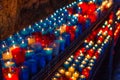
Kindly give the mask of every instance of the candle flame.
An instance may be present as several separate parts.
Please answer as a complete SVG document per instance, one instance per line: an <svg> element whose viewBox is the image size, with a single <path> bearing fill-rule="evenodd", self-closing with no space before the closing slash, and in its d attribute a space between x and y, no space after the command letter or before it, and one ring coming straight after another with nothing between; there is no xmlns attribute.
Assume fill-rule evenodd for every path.
<svg viewBox="0 0 120 80"><path fill-rule="evenodd" d="M8 50L6 54L9 55L10 53L9 54Z"/></svg>
<svg viewBox="0 0 120 80"><path fill-rule="evenodd" d="M25 52L33 52L33 50L28 50Z"/></svg>
<svg viewBox="0 0 120 80"><path fill-rule="evenodd" d="M66 32L66 27L67 27L64 23L63 26L62 26L58 29L60 32L61 35L63 33Z"/></svg>
<svg viewBox="0 0 120 80"><path fill-rule="evenodd" d="M79 76L82 78L85 78L85 76L83 75Z"/></svg>
<svg viewBox="0 0 120 80"><path fill-rule="evenodd" d="M24 28L23 30L25 31L27 29Z"/></svg>
<svg viewBox="0 0 120 80"><path fill-rule="evenodd" d="M16 48L16 45L13 45L13 48Z"/></svg>
<svg viewBox="0 0 120 80"><path fill-rule="evenodd" d="M9 66L10 62L10 61L8 61L7 63Z"/></svg>
<svg viewBox="0 0 120 80"><path fill-rule="evenodd" d="M22 45L24 43L23 39L22 41Z"/></svg>
<svg viewBox="0 0 120 80"><path fill-rule="evenodd" d="M76 17L80 16L78 14L74 14L75 18Z"/></svg>
<svg viewBox="0 0 120 80"><path fill-rule="evenodd" d="M46 47L46 48L43 49L49 51L53 49L51 48Z"/></svg>
<svg viewBox="0 0 120 80"><path fill-rule="evenodd" d="M11 78L12 77L11 73L8 73L8 77Z"/></svg>
<svg viewBox="0 0 120 80"><path fill-rule="evenodd" d="M61 36L60 39L61 40L63 40Z"/></svg>
<svg viewBox="0 0 120 80"><path fill-rule="evenodd" d="M4 48L5 46L3 43L2 47Z"/></svg>

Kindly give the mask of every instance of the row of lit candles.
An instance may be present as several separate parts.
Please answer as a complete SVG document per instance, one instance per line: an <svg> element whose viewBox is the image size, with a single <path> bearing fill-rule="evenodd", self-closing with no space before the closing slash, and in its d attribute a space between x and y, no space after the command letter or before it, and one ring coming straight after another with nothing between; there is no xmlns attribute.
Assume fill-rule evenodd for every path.
<svg viewBox="0 0 120 80"><path fill-rule="evenodd" d="M54 80L68 80L66 79L73 80L77 80L81 79L84 80L88 79L91 74L91 72L96 62L101 55L103 52L104 54L104 52L108 45L110 40L111 40L112 37L110 33L109 35L109 31L113 30L112 29L112 28L111 24L113 23L109 23L109 21L106 21L104 25L103 24L102 28L99 29L97 33L96 31L93 37L93 38L97 37L101 37L102 35L103 39L100 43L99 42L98 44L99 38L95 41L90 40L88 41L87 42L87 38L84 43L85 43L85 44L84 48L82 48L75 53L73 57L73 55L68 58L64 63L62 68L58 69L58 70L57 74L56 72L53 78L51 79ZM93 35L92 33L91 35ZM88 37L89 39L89 36ZM89 44L86 44L87 43ZM86 47L87 46L89 47Z"/></svg>
<svg viewBox="0 0 120 80"><path fill-rule="evenodd" d="M120 33L120 8L118 8L118 9L115 15L116 15L115 24L114 37L114 46L115 46L119 37Z"/></svg>
<svg viewBox="0 0 120 80"><path fill-rule="evenodd" d="M21 46L15 45L18 44L14 41L13 37L11 37L7 40L12 42L9 43L13 42L11 43L13 44L9 46L11 46L8 51L7 51L1 56L3 56L2 60L3 58L4 67L8 68L9 68L9 70L7 74L7 78L6 76L6 72L4 76L6 77L5 78L5 79L10 80L15 79L13 80L18 80L18 76L14 76L14 78L12 78L14 74L15 75L19 75L15 73L17 72L11 72L11 68L13 67L17 67L14 65L18 64L16 65L22 64L25 60L26 55L28 57L29 57L33 56L34 52L33 50L29 50L25 51L23 48L27 48L25 47L29 45L30 46L34 44L35 44L35 38L33 37L29 37L27 38L27 42L24 42L23 37L21 37L21 35L22 33L22 36L26 37L26 36L35 31L30 25L28 28L23 29L20 33L20 34L18 33L17 32L17 37L21 39L22 40L20 44ZM25 65L30 68L30 72L33 74L37 72L37 64L36 60L33 59L33 60L26 61ZM53 48L50 48L46 47L42 50L44 50L46 54L50 56L47 56L48 60L51 60L51 56L49 54L52 54L53 50ZM69 28L68 31L69 33L72 37L69 38L73 41L75 38L75 33L71 33L77 31L73 29L76 29L76 26L72 26L74 27L69 31ZM61 48L63 51L65 47L64 43L65 44L64 38L63 40L61 36L59 39L60 41ZM64 25L59 28L61 34L65 33L67 31L66 29L66 25ZM44 67L44 66L46 62L44 61L43 61L44 65L39 64L40 67ZM47 33L43 31L45 31L43 27L42 30L41 28L42 34ZM36 23L35 25L39 27L37 29L39 28L40 30L41 26L40 28L39 24ZM40 22L44 24L41 24L45 26L44 27L47 25L43 23L43 21ZM39 47L40 50L40 46L39 43L37 47L33 47L35 48ZM26 80L30 79L29 78L29 77L26 78L22 77ZM7 45L3 45L3 49L5 46ZM16 61L11 61L14 59ZM3 69L3 74L4 72L4 68ZM56 14L53 15L56 16ZM48 28L51 29L51 27ZM41 59L40 62L42 62ZM23 69L23 67L20 68ZM26 74L27 76L29 75L27 74ZM64 16L66 15L61 15ZM10 61L5 61L8 60ZM20 47L22 46L22 48ZM42 59L44 60L44 58Z"/></svg>
<svg viewBox="0 0 120 80"><path fill-rule="evenodd" d="M33 38L28 38L28 44L27 43L26 41L22 40L22 38L19 33L17 33L17 37L20 38L22 41L20 41L21 43L18 44L21 44L22 47L24 48L24 47L26 47L29 43L30 45L32 44L35 43L35 40ZM65 33L66 32L66 25L64 25L59 28L60 34ZM73 37L71 37L71 39L74 39L75 36L74 33L72 33L74 31L75 32L75 31L78 31L76 30L76 26L73 26L73 28L72 28L72 32L70 32L71 30L67 32L70 33ZM10 46L17 43L17 42L14 41L14 38L11 36L8 39L8 43L11 43L11 45ZM2 46L4 52L4 48L7 44L6 44ZM24 33L24 30L25 32L28 32L28 31L26 31L24 28L22 32ZM31 26L27 27L31 29L32 28ZM38 24L35 24L39 26ZM57 30L58 30L58 29ZM79 31L80 32L80 31ZM77 36L77 35L76 35ZM23 44L23 45L22 45ZM5 49L6 49L6 48Z"/></svg>
<svg viewBox="0 0 120 80"><path fill-rule="evenodd" d="M16 45L15 41L14 41L13 37L11 37L7 40L12 42L12 44L15 44L11 47L10 47L8 51L2 54L3 66L3 73L4 79L9 80L13 80L11 79L18 80L19 78L19 73L17 71L13 71L13 73L11 69L17 66L15 65L18 64L16 65L23 64L25 60L26 55L28 57L30 57L34 55L34 51L33 50L29 50L25 51L21 48L27 48L25 47L29 45L30 46L34 44L35 44L35 38L33 37L29 37L27 38L27 42L23 42L25 41L23 39L20 45L21 46ZM20 76L21 80L29 80L29 75L30 77L29 71L33 74L35 74L37 71L37 64L35 60L31 59L32 60L26 61L25 65L26 67L24 71L23 67L24 69L23 65L20 69L21 73L22 76ZM29 35L29 32L32 32L30 33L34 32L34 28L33 30L31 26L29 26L28 29L24 29L19 33L21 34L17 33L17 37L21 39L23 38L19 35L22 34L24 36ZM46 55L47 53L50 57L48 58L47 56L47 58L51 60L51 57L50 55L52 54L53 50L52 48L44 48L45 52L46 50ZM44 60L44 56L43 59L41 57L42 62L41 60L39 64L40 67L44 67L46 62ZM62 45L62 50L64 50L64 44L65 44L63 39L62 38L61 36L60 38L60 45ZM7 45L3 45L3 49L5 46ZM8 69L7 73L6 71L5 73L6 69ZM66 26L63 26L63 28L65 27L66 29ZM13 60L14 58L15 62L11 60ZM30 68L30 70L26 70L29 68ZM39 26L38 24L35 25ZM60 28L62 30L60 31L64 30ZM61 32L62 35L63 32ZM69 39L68 37L67 41ZM36 46L39 47L41 46ZM42 30L43 32L43 29ZM27 65L28 64L30 65Z"/></svg>
<svg viewBox="0 0 120 80"><path fill-rule="evenodd" d="M48 21L49 22L51 23L51 19L50 21L49 18L46 18L43 22L42 19L39 23L35 23L35 24L32 28L32 26L27 27L29 28L25 28L21 31L20 32L20 33L15 34L15 39L18 38L22 38L24 36L26 36L36 31L37 30L39 30L40 32L40 29L43 34L46 33L47 30L44 29L44 27L40 27L43 25L48 26L46 25ZM52 15L51 16L52 20L53 18L56 19L54 16L56 16L59 12L60 11L61 11L61 9L59 10L55 11L57 12ZM10 37L11 42L8 41L8 42L10 45L11 46L13 42L14 45L15 41L12 39L11 38L13 37ZM73 20L74 23L76 21L73 19L77 19L76 18L74 15L73 18L70 14L70 20ZM59 29L60 34L61 33L65 31L61 29L64 29L63 28ZM52 30L55 28L50 27L47 29L51 30L52 28ZM75 2L73 3L71 4L74 5L77 3ZM91 23L89 22L87 23L85 24L87 25ZM65 17L65 15L62 13L60 13L64 15L61 16ZM55 30L54 32L52 31L54 33L58 32ZM55 22L57 21L52 21ZM55 24L57 24L56 22ZM65 26L64 24L63 26ZM82 5L82 2L81 3ZM93 2L93 4L94 4L94 3ZM66 9L66 8L65 7L65 9ZM83 9L84 9L84 8L83 7ZM69 18L69 15L68 16ZM80 18L81 18L81 17L80 16ZM59 20L59 19L58 18L58 20ZM88 21L89 21L89 20L88 19ZM46 21L46 22L45 23L45 21ZM54 23L53 22L53 24L54 24ZM62 25L61 24L61 26L62 26ZM35 27L35 28L34 29L34 27ZM22 36L21 35L22 33ZM25 38L23 38L23 39L24 39ZM18 40L17 39L17 41L18 41ZM24 42L24 41L23 40L23 42ZM6 43L6 45L7 45L7 44ZM4 50L4 49L3 48L3 50Z"/></svg>

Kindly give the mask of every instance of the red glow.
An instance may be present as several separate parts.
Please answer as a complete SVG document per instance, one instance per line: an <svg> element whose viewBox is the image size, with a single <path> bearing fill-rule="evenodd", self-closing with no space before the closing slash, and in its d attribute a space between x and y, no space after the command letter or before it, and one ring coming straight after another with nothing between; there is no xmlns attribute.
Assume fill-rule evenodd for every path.
<svg viewBox="0 0 120 80"><path fill-rule="evenodd" d="M103 36L99 36L98 39L98 41L99 39L102 43L104 39Z"/></svg>
<svg viewBox="0 0 120 80"><path fill-rule="evenodd" d="M8 68L3 68L2 70L3 76L5 80L19 80L19 75L18 77L19 73L19 69L17 68L10 68L12 69ZM10 73L11 76L8 75L8 72L12 72L10 70L14 71L11 73L13 74Z"/></svg>
<svg viewBox="0 0 120 80"><path fill-rule="evenodd" d="M86 19L83 15L79 15L78 17L78 21L79 23L83 23L83 25L86 21Z"/></svg>
<svg viewBox="0 0 120 80"><path fill-rule="evenodd" d="M11 51L14 59L17 64L22 64L25 60L25 49L23 49L19 47L12 49Z"/></svg>
<svg viewBox="0 0 120 80"><path fill-rule="evenodd" d="M70 79L64 76L61 77L56 80L68 80Z"/></svg>
<svg viewBox="0 0 120 80"><path fill-rule="evenodd" d="M78 5L82 10L82 14L87 14L85 13L89 10L88 7L89 9L88 3L84 2Z"/></svg>
<svg viewBox="0 0 120 80"><path fill-rule="evenodd" d="M90 70L88 68L84 68L82 71L82 75L84 75L87 79L89 77L90 73L89 74Z"/></svg>
<svg viewBox="0 0 120 80"><path fill-rule="evenodd" d="M97 52L95 52L94 56L95 56L97 60L99 57L99 53Z"/></svg>
<svg viewBox="0 0 120 80"><path fill-rule="evenodd" d="M69 14L73 14L74 13L74 9L72 8L67 8L67 10Z"/></svg>
<svg viewBox="0 0 120 80"><path fill-rule="evenodd" d="M91 58L94 54L94 51L95 50L91 49L87 51L88 54Z"/></svg>
<svg viewBox="0 0 120 80"><path fill-rule="evenodd" d="M76 28L73 26L67 26L66 28L66 32L70 34L70 39L72 42L75 38L75 34Z"/></svg>
<svg viewBox="0 0 120 80"><path fill-rule="evenodd" d="M108 35L110 35L112 37L113 36L113 32L114 31L110 30L108 31Z"/></svg>
<svg viewBox="0 0 120 80"><path fill-rule="evenodd" d="M55 40L55 36L53 34L49 34L41 35L41 33L36 33L35 35L34 33L35 39L36 42L41 44L43 46L41 47L45 47L49 45L51 44L49 43L51 43Z"/></svg>
<svg viewBox="0 0 120 80"><path fill-rule="evenodd" d="M95 3L89 3L89 8L87 13L90 14L92 14L94 12L96 12L94 11L98 8L97 7Z"/></svg>
<svg viewBox="0 0 120 80"><path fill-rule="evenodd" d="M92 21L90 22L93 23L97 20L97 18L96 14L91 14L89 16L88 14L88 18Z"/></svg>

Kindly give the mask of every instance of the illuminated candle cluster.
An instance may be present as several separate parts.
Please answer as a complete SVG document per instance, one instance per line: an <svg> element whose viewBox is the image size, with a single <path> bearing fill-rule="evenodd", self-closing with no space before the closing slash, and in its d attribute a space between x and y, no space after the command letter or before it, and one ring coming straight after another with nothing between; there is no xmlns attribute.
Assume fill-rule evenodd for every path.
<svg viewBox="0 0 120 80"><path fill-rule="evenodd" d="M104 25L96 30L92 31L90 35L85 39L83 45L85 47L83 47L79 49L64 62L62 67L59 69L58 70L52 78L52 80L87 80L90 76L92 72L94 66L97 62L97 60L101 57L102 59L102 53L103 55L109 43L113 37L113 35L111 19L113 20L113 15L111 12L109 19L110 20L105 21Z"/></svg>
<svg viewBox="0 0 120 80"><path fill-rule="evenodd" d="M98 7L98 4L94 4L96 3L93 1L84 2L78 1L79 2L74 2L66 6L55 11L54 13L44 20L40 20L40 21L36 23L31 26L31 25L24 29L9 37L0 43L0 48L1 48L0 52L0 56L2 64L2 70L4 75L5 80L19 80L19 76L20 78L20 80L29 80L30 76L35 74L46 66L53 58L54 57L58 56L60 52L65 50L66 47L70 45L71 42L75 40L78 36L82 34L82 32L88 28L89 26L95 22L102 12L102 10L104 7L102 9ZM104 41L103 36L99 36L98 41L96 45L92 40L90 42L86 40L86 44L84 53L86 51L90 54L86 55L81 53L79 57L75 60L75 64L76 63L80 64L78 63L84 58L80 58L86 56L85 60L82 63L82 65L80 65L80 69L85 67L83 66L87 64L86 60L87 61L89 61L89 60L94 54L94 49L92 49L89 51L86 50L94 46L94 43L96 47ZM61 74L65 74L67 77L71 77L71 79L74 79L79 77L79 72L77 71L75 71L75 69L76 64L71 65L71 67L69 67L70 64L74 62L74 57L72 55L65 64L64 67L67 67L64 69L65 68L61 68L60 72ZM109 33L106 30L103 34L105 38ZM82 75L80 76L85 78L87 74L83 72L84 75ZM63 71L67 68L68 68L68 71L67 72ZM61 75L57 74L55 75L59 76ZM106 40L106 44L107 42L109 40ZM95 58L97 57L93 57L93 59ZM87 70L89 69L85 69L85 71ZM101 34L102 33L98 34L101 35ZM89 64L92 65L92 64L93 63ZM109 36L108 39L110 38Z"/></svg>
<svg viewBox="0 0 120 80"><path fill-rule="evenodd" d="M120 34L120 21L119 23L120 19L120 8L119 8L116 14L117 20L115 22L115 26L114 39L116 40Z"/></svg>
<svg viewBox="0 0 120 80"><path fill-rule="evenodd" d="M104 11L109 8L111 7L112 3L112 1L108 0L104 0L102 3L102 5L100 7L102 11Z"/></svg>
<svg viewBox="0 0 120 80"><path fill-rule="evenodd" d="M117 23L116 21L116 29L114 33L114 38L117 38L119 36L120 32L120 23Z"/></svg>

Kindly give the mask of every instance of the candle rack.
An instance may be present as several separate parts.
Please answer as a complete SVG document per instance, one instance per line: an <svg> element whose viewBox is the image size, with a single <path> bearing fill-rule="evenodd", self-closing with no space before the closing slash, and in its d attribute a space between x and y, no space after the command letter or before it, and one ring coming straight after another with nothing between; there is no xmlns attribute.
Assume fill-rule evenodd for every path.
<svg viewBox="0 0 120 80"><path fill-rule="evenodd" d="M94 30L100 26L108 17L110 13L114 7L113 5L107 12L103 13L99 19L97 19L97 21L93 24L86 30L84 31L82 35L81 35L75 40L73 40L75 41L71 43L70 46L65 49L65 51L61 52L59 56L53 59L44 69L40 71L37 75L33 76L31 80L38 80L42 79L47 80L51 79L51 78L53 75L57 70L63 63L69 56L70 58L70 55L74 53L80 46L83 42L84 40L90 32ZM101 65L97 65L95 68L99 66ZM101 63L103 60L100 60ZM69 54L66 54L67 53Z"/></svg>
<svg viewBox="0 0 120 80"><path fill-rule="evenodd" d="M60 66L63 61L65 61L66 57L67 58L72 54L74 54L72 53L76 51L75 50L79 48L79 45L81 45L83 41L90 32L98 27L98 25L100 25L105 19L106 18L102 19L104 17L108 18L107 17L106 13L107 14L110 14L108 13L112 10L112 6L108 11L107 13L106 11L99 16L101 17L97 19L96 23L92 24L89 28L87 24L87 26L86 25L86 23L84 27L87 27L88 27L87 30L84 31L83 34L82 34L69 45L70 46L66 48L65 51L61 52L60 54L53 58L53 60L48 63L46 67L45 65L45 68L41 69L41 71L40 71L36 74L32 75L32 77L33 75L32 80L39 80L41 77L41 79L45 79L45 80L47 79L48 80L47 78L54 73L55 70ZM32 32L31 28L30 31L25 30L27 29L30 30L27 28L25 29L24 29L19 33L21 34L25 37L26 35L27 37L27 35L32 33ZM11 36L8 40L8 41L10 45L11 46L13 44L15 44L14 41L12 41L12 37ZM20 64L25 60L21 61L20 60L18 61L18 59L20 59L19 58L15 58L16 60L19 65L20 62ZM26 46L23 42L24 46L23 44L22 47L26 47ZM20 53L21 50L20 49L18 53ZM0 70L0 71L2 75L2 70ZM22 50L23 52L24 55L24 50ZM46 25L45 23L44 28ZM51 32L51 27L50 30ZM72 22L74 22L73 20ZM11 42L13 43L11 44L11 43ZM23 57L22 55L21 57ZM34 33L34 30L33 31ZM67 53L69 54L66 54Z"/></svg>

